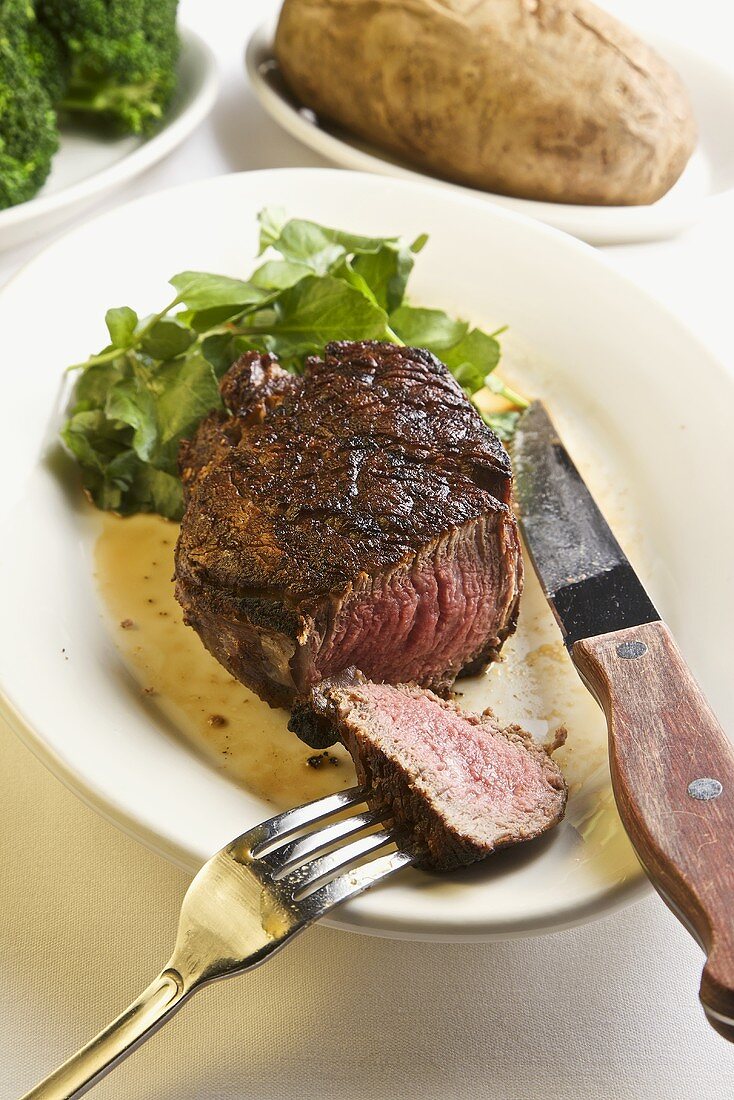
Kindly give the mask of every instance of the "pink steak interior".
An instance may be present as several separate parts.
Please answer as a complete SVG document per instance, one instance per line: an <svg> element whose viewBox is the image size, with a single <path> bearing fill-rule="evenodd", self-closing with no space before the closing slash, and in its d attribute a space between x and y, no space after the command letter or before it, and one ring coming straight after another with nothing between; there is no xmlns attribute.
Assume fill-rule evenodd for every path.
<svg viewBox="0 0 734 1100"><path fill-rule="evenodd" d="M499 632L507 622L509 609L516 596L519 578L508 562L516 560L505 542L510 534L505 516L493 514L454 530L424 552L417 554L411 563L375 578L364 576L342 600L333 604L314 659L316 679L332 675L352 665L372 679L399 682L416 681L429 686L453 679L460 669L500 640Z"/></svg>
<svg viewBox="0 0 734 1100"><path fill-rule="evenodd" d="M461 831L462 822L470 836L485 831L487 840L495 840L499 821L505 830L522 832L522 822L546 804L548 795L548 778L539 761L520 744L492 732L484 725L473 723L429 696L405 693L389 685L365 684L358 689L369 711L372 726L371 739L378 739L381 752L399 761L403 769L414 777L414 781ZM379 732L374 726L379 718Z"/></svg>

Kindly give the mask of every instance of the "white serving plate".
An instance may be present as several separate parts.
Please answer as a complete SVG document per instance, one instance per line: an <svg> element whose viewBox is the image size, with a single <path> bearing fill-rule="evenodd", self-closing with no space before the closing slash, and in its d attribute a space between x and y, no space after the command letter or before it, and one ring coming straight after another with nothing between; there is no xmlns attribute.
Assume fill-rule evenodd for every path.
<svg viewBox="0 0 734 1100"><path fill-rule="evenodd" d="M676 185L656 203L647 206L607 207L540 202L486 192L434 177L365 142L300 106L284 85L273 51L274 25L267 21L254 32L246 49L246 68L254 91L272 118L296 139L334 163L347 168L425 182L473 196L536 219L596 245L656 240L673 236L701 218L709 199L734 188L734 74L684 47L664 40L652 39L652 44L679 71L690 93L699 131L699 145Z"/></svg>
<svg viewBox="0 0 734 1100"><path fill-rule="evenodd" d="M219 85L216 61L207 44L193 31L181 28L182 47L179 68L179 83L174 100L161 128L149 138L130 136L107 139L81 126L67 125L62 129L60 147L54 158L50 175L40 192L31 200L0 212L0 250L10 248L50 230L109 192L133 179L174 150L207 116L215 101Z"/></svg>
<svg viewBox="0 0 734 1100"><path fill-rule="evenodd" d="M233 783L173 734L170 724L152 713L115 645L92 577L92 554L99 523L59 461L56 435L64 402L63 368L105 343L103 316L109 305L128 303L145 313L164 302L168 276L187 267L243 276L256 252L256 213L267 204L361 233L432 235L412 275L412 300L511 325L516 363L527 362L529 388L537 362L549 364L538 376L561 430L589 439L584 468L595 491L602 462L639 518L658 565L643 574L726 727L734 723L734 697L728 641L734 610L731 546L734 542L734 514L727 504L734 461L734 384L718 363L670 313L609 267L601 255L571 237L464 194L377 176L322 169L280 169L208 179L137 200L76 228L27 265L0 295L0 315L6 383L0 410L0 673L6 715L34 752L86 802L147 845L191 871L232 837L272 812L272 807ZM579 804L594 812L597 787L572 791L568 818L547 840L454 876L432 877L410 870L341 909L330 922L341 927L384 935L434 939L488 938L549 930L580 923L628 902L645 887L639 869L618 874L606 858L603 837L574 828ZM134 244L142 237L148 242L144 265ZM604 769L603 736L598 752Z"/></svg>

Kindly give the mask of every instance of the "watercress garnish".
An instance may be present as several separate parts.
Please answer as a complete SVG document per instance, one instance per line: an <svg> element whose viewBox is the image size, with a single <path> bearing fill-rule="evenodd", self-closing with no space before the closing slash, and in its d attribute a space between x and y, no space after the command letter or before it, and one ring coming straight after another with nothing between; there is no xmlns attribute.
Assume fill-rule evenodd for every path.
<svg viewBox="0 0 734 1100"><path fill-rule="evenodd" d="M306 356L319 353L330 340L382 340L429 348L447 364L470 397L489 384L508 404L507 412L485 415L485 419L504 439L510 436L524 399L491 376L500 358L499 333L486 333L439 310L418 308L405 302L406 287L417 256L428 240L424 234L411 243L403 239L360 236L299 219L288 219L283 211L271 207L259 214L261 261L248 280L196 271L180 272L170 280L174 295L162 311L143 319L128 305L111 309L105 314L110 344L73 369L79 372L61 438L80 465L84 487L97 507L127 514L151 510L174 520L181 517L183 501L176 459L181 440L190 437L203 417L222 406L217 381L245 349L275 352L288 370L299 372Z"/></svg>

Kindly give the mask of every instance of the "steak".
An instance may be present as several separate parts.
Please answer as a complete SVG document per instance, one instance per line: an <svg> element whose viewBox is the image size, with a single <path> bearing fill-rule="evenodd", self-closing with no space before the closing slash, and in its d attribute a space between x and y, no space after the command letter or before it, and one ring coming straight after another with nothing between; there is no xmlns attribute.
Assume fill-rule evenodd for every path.
<svg viewBox="0 0 734 1100"><path fill-rule="evenodd" d="M459 674L477 671L493 658L515 624L522 579L522 564L516 521L511 510L511 469L507 454L445 366L425 350L370 342L328 344L322 358L309 359L301 378L285 372L272 356L247 353L225 374L220 387L228 411L207 416L179 456L187 503L176 551L176 592L188 622L200 635L207 648L235 676L272 705L290 707L296 695L354 664L374 681L415 682L445 692Z"/></svg>
<svg viewBox="0 0 734 1100"><path fill-rule="evenodd" d="M295 705L290 726L303 737L311 725L329 725L344 743L354 759L360 782L370 789L370 803L391 817L398 844L414 854L418 866L445 871L479 860L501 848L540 836L559 822L564 813L567 795L564 778L546 749L536 744L530 735L515 725L502 730L490 712L479 715L462 712L456 705L414 685L393 685L372 683L353 670L323 681Z"/></svg>

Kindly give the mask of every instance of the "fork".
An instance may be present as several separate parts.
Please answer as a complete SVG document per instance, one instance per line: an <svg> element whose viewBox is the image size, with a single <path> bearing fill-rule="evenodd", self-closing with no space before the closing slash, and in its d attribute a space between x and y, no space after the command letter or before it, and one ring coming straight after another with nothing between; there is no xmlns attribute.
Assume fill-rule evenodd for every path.
<svg viewBox="0 0 734 1100"><path fill-rule="evenodd" d="M368 790L355 786L275 816L242 834L209 860L192 881L183 900L177 937L170 961L143 993L113 1022L21 1100L68 1100L82 1095L161 1027L197 989L215 980L242 973L261 964L303 930L338 905L412 862L412 855L398 848L382 814L376 809L357 810L367 801Z"/></svg>

